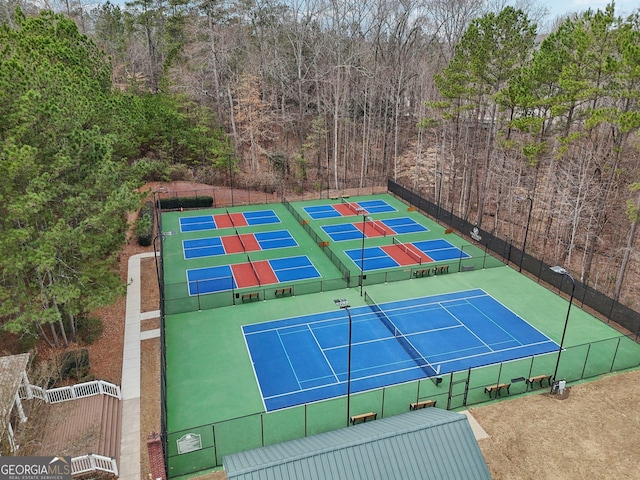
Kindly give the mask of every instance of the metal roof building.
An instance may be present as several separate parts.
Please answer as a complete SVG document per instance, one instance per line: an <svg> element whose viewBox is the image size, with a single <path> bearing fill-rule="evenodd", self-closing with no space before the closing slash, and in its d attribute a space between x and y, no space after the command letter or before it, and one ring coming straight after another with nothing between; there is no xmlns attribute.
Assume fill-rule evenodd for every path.
<svg viewBox="0 0 640 480"><path fill-rule="evenodd" d="M361 424L351 427L226 456L223 461L228 480L330 480L335 479L434 480L491 480L490 474L466 416L437 408L426 408L420 410Z"/></svg>

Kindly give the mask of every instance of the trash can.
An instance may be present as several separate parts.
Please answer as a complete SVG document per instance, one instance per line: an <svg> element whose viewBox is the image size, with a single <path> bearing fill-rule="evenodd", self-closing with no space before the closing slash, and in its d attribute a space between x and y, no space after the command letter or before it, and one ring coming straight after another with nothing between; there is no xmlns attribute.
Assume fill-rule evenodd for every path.
<svg viewBox="0 0 640 480"><path fill-rule="evenodd" d="M562 380L558 382L558 394L562 395L564 391L566 385L566 381L564 380Z"/></svg>

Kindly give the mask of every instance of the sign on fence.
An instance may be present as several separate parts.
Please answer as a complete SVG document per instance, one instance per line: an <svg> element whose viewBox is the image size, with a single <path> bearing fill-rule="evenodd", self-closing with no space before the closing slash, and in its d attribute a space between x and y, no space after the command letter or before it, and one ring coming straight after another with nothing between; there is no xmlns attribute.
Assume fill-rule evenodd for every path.
<svg viewBox="0 0 640 480"><path fill-rule="evenodd" d="M178 439L177 442L178 453L183 454L203 449L202 448L201 434L188 433Z"/></svg>

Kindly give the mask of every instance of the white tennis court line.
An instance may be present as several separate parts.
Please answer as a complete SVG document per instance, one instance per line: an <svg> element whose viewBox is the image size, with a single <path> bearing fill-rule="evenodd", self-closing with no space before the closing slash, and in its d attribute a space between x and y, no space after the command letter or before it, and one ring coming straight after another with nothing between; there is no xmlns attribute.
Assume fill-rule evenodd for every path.
<svg viewBox="0 0 640 480"><path fill-rule="evenodd" d="M466 325L455 315L446 307L441 307L454 318L459 323L461 327L467 330L481 345L479 345L488 348L491 352L495 352L494 351L491 346L482 340L475 331L474 331ZM470 302L466 302L467 305L470 305ZM485 317L486 319L486 314Z"/></svg>
<svg viewBox="0 0 640 480"><path fill-rule="evenodd" d="M360 381L365 381L372 378L384 377L392 374L416 370L422 371L422 368L417 365L412 361L404 361L402 362L396 362L387 365L393 365L397 363L407 363L412 364L412 367L393 370L389 372L383 372L372 375L370 375L353 378L353 374L364 370L362 369L351 369L352 375L351 382L352 384ZM301 389L301 391L308 392L346 383L346 381L341 382L337 380L337 382L311 387ZM285 397L289 396L294 393L298 393L300 391L292 391L266 397L262 397L266 400ZM306 403L315 403L326 400L326 399L319 400ZM414 382L418 379L414 380L410 380L401 383L409 383ZM371 389L368 388L363 391L368 391ZM326 377L317 377L321 379ZM335 396L330 398L336 398Z"/></svg>
<svg viewBox="0 0 640 480"><path fill-rule="evenodd" d="M266 401L265 403L266 398L263 393L261 385L255 367L255 363L251 355L251 351L247 342L247 335L243 328L241 328L243 335L243 340L245 344L245 348L251 362L251 367L253 371L257 387L259 391L264 411L267 411Z"/></svg>
<svg viewBox="0 0 640 480"><path fill-rule="evenodd" d="M269 331L276 331L295 377L298 384L298 390L292 390L276 395L264 397L264 400L285 397L298 392L303 392L317 390L332 386L346 383L346 381L340 381L331 363L324 353L327 351L346 348L347 344L324 348L321 347L310 325L344 319L329 319L317 322L307 323L300 323L295 326L307 326L314 337L319 348L331 369L333 376L327 375L311 378L302 382L295 373L295 369L291 363L289 355L280 338L281 334L279 330L288 329L294 326L280 327L272 329L264 330L257 332L246 333L244 336ZM399 361L376 365L376 367L390 367L401 364L408 364L412 367L404 368L397 368L393 370L386 371L371 375L357 376L359 372L367 371L370 368L351 369L352 378L352 382L391 375L407 371L416 370L423 370L412 360L402 360ZM395 340L394 336L390 335L386 337L381 337L361 342L352 342L352 347L377 342ZM302 384L325 378L334 378L334 382L324 384L312 387L303 387ZM371 317L360 320L360 322L370 321L374 319L378 321L374 313L362 313L355 316L366 317ZM284 335L290 335L290 333L284 333Z"/></svg>
<svg viewBox="0 0 640 480"><path fill-rule="evenodd" d="M445 360L438 362L434 362L440 364L446 364L470 359L479 358L496 353L492 351L483 353L458 357L449 360ZM521 346L513 346L515 347L506 348L499 351L500 353L505 352L512 350L518 350L524 348ZM548 341L531 343L526 345L527 347L545 344L554 341L550 340ZM510 361L515 361L526 357L516 357L498 363L504 363ZM545 353L539 353L535 355L538 356L557 353L557 350L556 350ZM467 350L470 350L471 348L467 349L446 352L446 354L453 354ZM527 355L527 357L531 357L531 355ZM490 364L496 364L494 362Z"/></svg>
<svg viewBox="0 0 640 480"><path fill-rule="evenodd" d="M294 376L298 385L298 390L302 390L302 387L296 371L291 361L288 350L287 349L282 340L282 337L279 331L275 332L277 333L278 339L281 345Z"/></svg>
<svg viewBox="0 0 640 480"><path fill-rule="evenodd" d="M310 323L306 323L307 328L311 334L315 343L322 354L334 377L336 381L340 381L339 380L338 376L333 367L333 366L327 357L324 350L321 346L312 328ZM323 376L322 378L328 378L328 376Z"/></svg>

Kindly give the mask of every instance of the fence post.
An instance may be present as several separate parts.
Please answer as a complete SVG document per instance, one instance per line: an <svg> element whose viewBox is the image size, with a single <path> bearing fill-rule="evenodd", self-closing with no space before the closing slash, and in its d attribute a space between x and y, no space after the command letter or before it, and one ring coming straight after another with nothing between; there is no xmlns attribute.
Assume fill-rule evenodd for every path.
<svg viewBox="0 0 640 480"><path fill-rule="evenodd" d="M580 379L582 379L584 378L584 374L586 369L586 365L588 361L589 356L592 343L589 343L588 345L586 354Z"/></svg>
<svg viewBox="0 0 640 480"><path fill-rule="evenodd" d="M160 480L158 479L166 480L166 474L164 462L164 456L160 434L153 432L147 435L147 446L150 465L151 472L150 473L154 480Z"/></svg>
<svg viewBox="0 0 640 480"><path fill-rule="evenodd" d="M611 364L610 368L609 373L613 371L615 362L619 348L620 342L622 337L618 337L618 339L614 353Z"/></svg>

